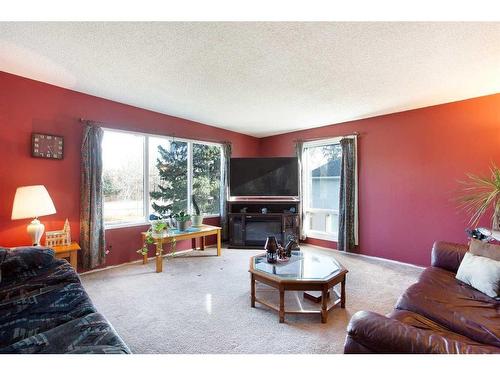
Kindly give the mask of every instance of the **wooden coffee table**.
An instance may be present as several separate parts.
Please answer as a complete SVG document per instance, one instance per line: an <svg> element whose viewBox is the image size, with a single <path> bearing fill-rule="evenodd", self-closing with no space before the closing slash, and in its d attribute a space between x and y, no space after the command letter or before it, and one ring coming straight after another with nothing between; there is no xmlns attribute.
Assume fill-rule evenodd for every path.
<svg viewBox="0 0 500 375"><path fill-rule="evenodd" d="M251 307L255 307L255 301L279 312L279 322L283 323L285 319L285 314L308 314L312 313L321 314L321 323L326 323L328 311L338 304L344 309L346 300L345 291L346 275L348 271L331 255L308 251L298 251L292 253L292 257L287 262L274 264L267 263L265 254L252 257L250 261L251 287ZM284 302L285 298L285 291L321 291L321 310L308 310L286 311ZM255 286L256 280L279 290L279 306L275 306L256 297ZM341 290L340 296L331 288L340 283ZM332 290L330 303L328 296L330 289Z"/></svg>

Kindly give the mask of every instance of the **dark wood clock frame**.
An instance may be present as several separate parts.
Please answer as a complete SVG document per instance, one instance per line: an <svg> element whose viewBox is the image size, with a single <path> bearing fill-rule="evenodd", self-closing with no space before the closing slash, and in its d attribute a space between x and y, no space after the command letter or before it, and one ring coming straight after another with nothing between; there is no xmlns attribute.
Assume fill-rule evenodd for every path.
<svg viewBox="0 0 500 375"><path fill-rule="evenodd" d="M40 133L32 133L31 140L31 156L37 158L43 158L53 160L62 160L64 157L64 137L59 135L48 134ZM51 145L53 148L52 152L47 152L46 148L50 147ZM43 140L43 144L39 143L42 138Z"/></svg>

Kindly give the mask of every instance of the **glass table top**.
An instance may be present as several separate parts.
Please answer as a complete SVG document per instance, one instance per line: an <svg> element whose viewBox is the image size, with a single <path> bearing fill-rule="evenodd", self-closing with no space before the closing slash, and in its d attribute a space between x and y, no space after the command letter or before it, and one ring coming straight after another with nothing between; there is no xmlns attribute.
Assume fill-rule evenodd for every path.
<svg viewBox="0 0 500 375"><path fill-rule="evenodd" d="M337 275L344 269L341 264L336 261L334 257L327 254L322 254L318 252L302 251L293 251L291 257L288 261L284 262L279 261L275 264L271 264L266 261L266 255L264 254L258 256L254 256L251 261L251 267L255 270L288 280L323 280L328 279Z"/></svg>

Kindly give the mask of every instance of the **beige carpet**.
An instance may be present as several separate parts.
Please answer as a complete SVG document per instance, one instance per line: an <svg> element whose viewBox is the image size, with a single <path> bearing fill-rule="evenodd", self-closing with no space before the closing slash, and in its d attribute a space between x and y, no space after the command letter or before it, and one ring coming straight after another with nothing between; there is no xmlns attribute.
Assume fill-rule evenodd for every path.
<svg viewBox="0 0 500 375"><path fill-rule="evenodd" d="M225 249L221 257L205 255L215 254L215 249L208 249L199 256L201 252L194 252L165 260L163 273L155 274L153 260L147 266L137 263L80 276L84 285L99 311L105 315L134 353L342 353L346 327L351 315L360 310L370 310L385 314L391 311L399 295L416 280L422 269L410 266L305 246L301 246L304 251L322 251L332 255L349 270L346 287L347 301L346 309L336 307L330 311L327 324L320 324L319 315L286 315L286 324L279 324L277 313L258 304L256 309L250 308L249 294L250 286L248 269L250 257L262 251ZM306 303L299 295L288 291L285 306L291 308L297 303ZM257 286L257 294L274 297L278 293L261 284Z"/></svg>

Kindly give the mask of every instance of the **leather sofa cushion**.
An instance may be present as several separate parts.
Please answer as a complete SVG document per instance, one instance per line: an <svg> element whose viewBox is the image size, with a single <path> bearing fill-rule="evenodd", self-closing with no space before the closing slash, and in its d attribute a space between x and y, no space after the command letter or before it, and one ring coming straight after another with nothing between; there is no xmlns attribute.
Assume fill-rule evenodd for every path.
<svg viewBox="0 0 500 375"><path fill-rule="evenodd" d="M456 273L465 254L468 250L468 246L464 245L440 241L434 243L431 253L431 265L434 267L438 267Z"/></svg>
<svg viewBox="0 0 500 375"><path fill-rule="evenodd" d="M454 273L435 267L428 267L421 275L419 281L411 286L406 291L399 299L396 305L396 309L412 311L434 321L439 325L458 334L484 344L500 347L500 303L467 285L455 279Z"/></svg>
<svg viewBox="0 0 500 375"><path fill-rule="evenodd" d="M483 346L483 344L477 342L467 337L451 331L435 322L417 313L409 311L396 309L387 316L394 319L395 319L405 324L407 324L419 329L426 330L430 332L438 334L442 336L448 340L453 340L472 346Z"/></svg>
<svg viewBox="0 0 500 375"><path fill-rule="evenodd" d="M471 345L466 341L447 338L438 332L432 330L416 328L411 325L401 322L396 319L383 316L373 312L360 311L353 315L347 327L348 335L348 340L346 340L345 353L365 353L369 352L380 353L388 353L395 354L399 353L432 354L473 354L500 353L500 348L489 345L483 345L476 342Z"/></svg>

